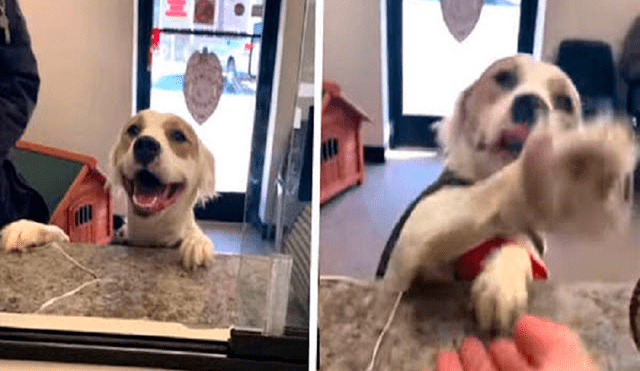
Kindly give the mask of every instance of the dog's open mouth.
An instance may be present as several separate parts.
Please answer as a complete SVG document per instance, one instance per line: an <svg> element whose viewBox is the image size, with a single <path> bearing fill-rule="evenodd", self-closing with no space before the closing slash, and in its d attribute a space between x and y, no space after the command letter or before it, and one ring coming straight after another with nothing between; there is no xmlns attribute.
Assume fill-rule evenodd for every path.
<svg viewBox="0 0 640 371"><path fill-rule="evenodd" d="M520 154L524 146L524 144L530 132L530 128L526 125L517 125L502 132L500 137L496 146L497 151L506 152L516 157Z"/></svg>
<svg viewBox="0 0 640 371"><path fill-rule="evenodd" d="M143 216L148 216L156 214L164 210L173 204L184 190L185 186L184 182L178 183L162 183L156 175L146 170L142 170L135 174L134 179L123 179L123 183L135 212Z"/></svg>

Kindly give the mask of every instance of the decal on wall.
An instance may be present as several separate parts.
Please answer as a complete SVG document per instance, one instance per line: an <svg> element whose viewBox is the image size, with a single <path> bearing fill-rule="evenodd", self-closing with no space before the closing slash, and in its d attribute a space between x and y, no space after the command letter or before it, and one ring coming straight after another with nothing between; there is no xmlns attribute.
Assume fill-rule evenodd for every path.
<svg viewBox="0 0 640 371"><path fill-rule="evenodd" d="M194 15L194 23L210 25L214 24L215 9L215 5L214 0L199 0L195 2Z"/></svg>
<svg viewBox="0 0 640 371"><path fill-rule="evenodd" d="M475 27L480 17L481 11L483 6L484 0L440 0L444 20L450 32L458 42L462 42L468 37Z"/></svg>
<svg viewBox="0 0 640 371"><path fill-rule="evenodd" d="M223 81L222 70L220 62L215 53L205 53L195 52L189 59L187 65L183 90L187 107L196 122L201 125L210 117L216 108L222 93Z"/></svg>

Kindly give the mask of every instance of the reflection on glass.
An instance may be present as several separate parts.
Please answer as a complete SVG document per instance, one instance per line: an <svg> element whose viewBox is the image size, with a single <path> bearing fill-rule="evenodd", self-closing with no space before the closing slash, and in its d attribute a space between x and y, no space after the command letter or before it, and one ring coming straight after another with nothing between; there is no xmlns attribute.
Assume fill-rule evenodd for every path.
<svg viewBox="0 0 640 371"><path fill-rule="evenodd" d="M298 69L282 71L281 80L292 79L297 87L295 97L278 108L287 110L289 121L281 124L274 129L282 139L279 146L274 149L273 158L278 159L276 170L269 179L272 198L269 211L264 214L270 216L270 222L273 226L273 254L259 257L246 254L255 250L253 235L257 234L256 225L248 224L243 243L243 253L238 282L241 302L237 325L261 330L268 335L281 335L289 329L308 330L309 316L309 279L311 240L311 202L310 198L313 126L313 94L308 93L314 82L315 2L310 0L288 5L289 11L303 19L302 26L297 32L302 32L303 36L298 45L292 42L287 45L292 48L299 47L299 54L292 58L291 65L298 65Z"/></svg>
<svg viewBox="0 0 640 371"><path fill-rule="evenodd" d="M152 72L151 109L178 114L192 124L205 144L213 153L216 158L217 186L219 192L244 192L247 183L255 107L255 96L257 84L262 28L262 15L246 11L240 17L228 9L230 2L217 1L217 18L212 25L199 24L194 21L193 12L193 1L187 1L185 5L186 17L167 17L168 3L159 0L155 0L157 14L154 20L154 27L160 30L159 46L153 52ZM194 52L204 52L215 53L220 61L223 70L224 82L223 94L215 111L209 119L201 125L196 124L188 111L183 94L184 75L187 62ZM263 1L252 1L250 6L260 6ZM200 30L207 34L197 34Z"/></svg>

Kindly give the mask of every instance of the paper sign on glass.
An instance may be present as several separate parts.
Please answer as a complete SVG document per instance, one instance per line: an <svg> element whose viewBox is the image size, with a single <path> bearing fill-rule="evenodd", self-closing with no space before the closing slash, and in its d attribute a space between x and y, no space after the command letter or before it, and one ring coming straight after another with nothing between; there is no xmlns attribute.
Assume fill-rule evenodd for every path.
<svg viewBox="0 0 640 371"><path fill-rule="evenodd" d="M447 26L450 32L458 42L462 42L468 37L475 27L480 16L484 0L440 0L441 6L445 23Z"/></svg>
<svg viewBox="0 0 640 371"><path fill-rule="evenodd" d="M212 114L216 108L222 93L223 81L222 70L220 62L217 56L213 53L205 53L195 52L188 60L183 90L185 97L187 107L192 116L198 124L202 125Z"/></svg>
<svg viewBox="0 0 640 371"><path fill-rule="evenodd" d="M194 23L210 25L213 25L214 21L215 9L215 4L213 0L199 0L195 2L194 15Z"/></svg>

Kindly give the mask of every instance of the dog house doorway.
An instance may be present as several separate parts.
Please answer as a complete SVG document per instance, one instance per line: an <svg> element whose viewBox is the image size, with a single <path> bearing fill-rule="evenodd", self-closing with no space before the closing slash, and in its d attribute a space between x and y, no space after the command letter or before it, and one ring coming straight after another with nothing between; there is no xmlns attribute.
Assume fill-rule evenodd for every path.
<svg viewBox="0 0 640 371"><path fill-rule="evenodd" d="M148 108L164 112L175 113L189 122L216 159L216 185L219 197L203 207L196 207L196 217L200 220L241 223L251 214L259 211L246 208L248 179L261 179L262 169L252 164L255 150L265 149L267 129L278 27L280 0L138 0L137 111ZM206 51L216 53L221 65L223 76L223 91L215 111L205 122L199 125L192 116L187 107L183 92L184 76L189 57L196 51L201 52ZM208 8L210 12L195 12L199 8Z"/></svg>
<svg viewBox="0 0 640 371"><path fill-rule="evenodd" d="M389 146L393 148L405 146L432 148L437 147L432 124L450 114L459 93L494 60L521 52L533 54L539 3L544 4L545 0L484 0L478 20L471 32L460 43L452 34L445 23L440 0L386 0L387 7L388 99L390 130Z"/></svg>

